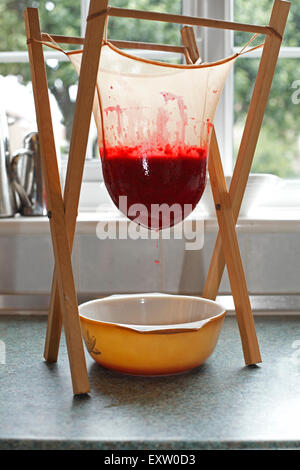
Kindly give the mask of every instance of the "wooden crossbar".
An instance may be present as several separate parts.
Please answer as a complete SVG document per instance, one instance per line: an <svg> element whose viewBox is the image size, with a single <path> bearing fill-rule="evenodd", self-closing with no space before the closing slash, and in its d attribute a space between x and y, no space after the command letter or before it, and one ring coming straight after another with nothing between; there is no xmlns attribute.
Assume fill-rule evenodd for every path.
<svg viewBox="0 0 300 470"><path fill-rule="evenodd" d="M156 12L150 12L138 10L133 10L113 7L109 7L107 10L107 16L117 17L157 21L179 24L193 26L209 27L219 29L224 29L269 35L278 35L278 32L270 26L263 26L251 24L246 24L238 22L224 21L220 20L180 15Z"/></svg>
<svg viewBox="0 0 300 470"><path fill-rule="evenodd" d="M109 42L119 48L135 49L150 50L164 51L168 52L185 53L185 46L180 46L164 44L148 43L144 42L132 41L110 40ZM81 37L77 37L57 35L50 35L53 40L58 44L62 44L83 45L85 38ZM49 33L41 33L41 41L49 41Z"/></svg>

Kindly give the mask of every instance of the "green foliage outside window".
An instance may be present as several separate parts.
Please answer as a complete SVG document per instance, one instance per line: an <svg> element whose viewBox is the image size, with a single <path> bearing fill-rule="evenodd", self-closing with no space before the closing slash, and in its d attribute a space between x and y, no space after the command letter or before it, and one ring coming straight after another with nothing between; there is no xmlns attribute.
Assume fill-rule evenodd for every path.
<svg viewBox="0 0 300 470"><path fill-rule="evenodd" d="M251 172L262 173L272 173L284 177L300 177L300 104L293 103L292 96L296 89L291 86L300 78L300 58L283 58L279 59L274 77L270 96ZM237 150L240 135L247 113L252 90L259 63L258 59L240 58L235 65L234 84L235 146ZM268 24L273 0L235 0L234 5L235 20L246 23ZM300 0L293 0L283 42L283 47L300 47ZM249 39L249 35L242 33L235 33L235 45L240 46Z"/></svg>

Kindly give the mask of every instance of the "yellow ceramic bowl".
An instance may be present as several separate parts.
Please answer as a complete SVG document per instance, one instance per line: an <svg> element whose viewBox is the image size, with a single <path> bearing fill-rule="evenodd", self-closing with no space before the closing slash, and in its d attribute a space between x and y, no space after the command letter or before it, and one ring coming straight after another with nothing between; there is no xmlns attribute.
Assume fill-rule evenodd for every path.
<svg viewBox="0 0 300 470"><path fill-rule="evenodd" d="M138 294L130 295L113 296L84 303L79 308L82 331L86 346L92 358L104 367L124 373L138 375L162 375L180 373L198 366L204 362L213 352L220 332L225 315L225 309L213 301L197 297L161 294Z"/></svg>

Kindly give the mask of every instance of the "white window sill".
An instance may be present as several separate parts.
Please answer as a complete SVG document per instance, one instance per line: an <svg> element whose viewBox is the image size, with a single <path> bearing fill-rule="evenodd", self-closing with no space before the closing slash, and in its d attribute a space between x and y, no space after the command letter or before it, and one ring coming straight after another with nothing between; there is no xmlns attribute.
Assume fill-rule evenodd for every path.
<svg viewBox="0 0 300 470"><path fill-rule="evenodd" d="M238 232L249 233L267 233L274 232L281 233L300 232L300 180L282 180L278 188L273 191L272 199L269 203L251 210L247 217L239 217L237 225ZM100 159L87 160L84 170L76 229L77 234L85 233L95 234L97 223L105 221L127 221L126 217L121 214L113 204L102 180L102 172ZM23 217L17 216L10 219L0 219L0 234L45 234L50 232L49 225L47 217ZM204 220L205 232L216 232L218 228L216 217L205 214L200 202L199 207L191 214L190 219ZM67 164L63 161L61 177L63 187L65 178Z"/></svg>
<svg viewBox="0 0 300 470"><path fill-rule="evenodd" d="M273 217L277 220L293 220L299 218L300 210L300 179L295 179L287 180L278 178L278 180L271 189L267 181L251 183L250 197L246 190L245 199L248 197L253 198L253 187L260 191L262 183L264 187L260 193L260 206L251 212L248 218L261 220L265 218L268 220ZM85 165L79 205L79 212L86 212L90 213L99 212L115 211L115 209L103 181L102 171L100 159L87 160ZM199 204L203 211L204 207L202 200L207 200L210 191L208 184L202 199ZM63 187L66 173L66 161L62 166L62 173L61 175L62 185ZM270 210L272 215L267 214Z"/></svg>
<svg viewBox="0 0 300 470"><path fill-rule="evenodd" d="M237 224L237 228L238 232L249 233L277 232L281 233L292 232L300 232L300 210L296 207L285 208L279 207L262 207L254 210L246 217L240 217ZM25 217L17 215L13 218L6 218L0 219L0 232L2 236L9 234L33 234L50 233L49 224L47 217ZM104 204L99 206L98 211L85 211L79 212L77 220L76 233L95 233L97 223L99 222L116 220L116 222L129 220L110 204ZM193 220L204 220L205 228L205 232L215 232L218 228L216 217L208 216L204 213L196 209L189 218Z"/></svg>

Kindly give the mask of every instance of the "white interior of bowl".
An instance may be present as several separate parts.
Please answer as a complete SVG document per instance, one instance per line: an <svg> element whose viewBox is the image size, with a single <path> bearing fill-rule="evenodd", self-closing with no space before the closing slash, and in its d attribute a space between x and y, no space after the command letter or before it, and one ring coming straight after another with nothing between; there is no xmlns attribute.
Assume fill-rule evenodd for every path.
<svg viewBox="0 0 300 470"><path fill-rule="evenodd" d="M149 331L167 329L199 329L212 318L223 314L225 310L222 306L215 302L210 300L196 297L155 293L149 294L117 295L91 301L84 303L79 306L79 316L101 322L117 324L129 328L140 331Z"/></svg>

